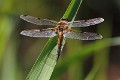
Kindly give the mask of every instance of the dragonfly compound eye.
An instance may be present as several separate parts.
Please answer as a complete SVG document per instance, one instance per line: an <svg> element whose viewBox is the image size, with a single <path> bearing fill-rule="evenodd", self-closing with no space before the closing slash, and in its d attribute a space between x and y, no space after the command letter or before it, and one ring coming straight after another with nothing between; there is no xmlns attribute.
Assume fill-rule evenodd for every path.
<svg viewBox="0 0 120 80"><path fill-rule="evenodd" d="M61 20L69 21L68 20L67 18L61 18Z"/></svg>

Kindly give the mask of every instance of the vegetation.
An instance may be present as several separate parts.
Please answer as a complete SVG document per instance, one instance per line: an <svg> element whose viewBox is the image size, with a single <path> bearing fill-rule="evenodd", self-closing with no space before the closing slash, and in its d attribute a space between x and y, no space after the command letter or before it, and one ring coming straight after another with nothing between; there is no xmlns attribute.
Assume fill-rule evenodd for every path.
<svg viewBox="0 0 120 80"><path fill-rule="evenodd" d="M50 80L64 80L113 80L117 79L113 77L107 72L110 71L110 65L113 65L115 60L116 64L116 67L118 67L119 63L119 59L117 60L118 57L115 55L119 53L120 38L118 29L120 20L119 12L120 8L118 3L120 3L119 1L111 1L111 0L108 2L96 0L90 2L88 1L83 1L83 3L81 4L82 1L80 0L72 0L71 4L69 5L70 1L71 0L59 0L61 1L55 0L31 0L27 1L27 0L23 1L19 0L15 1L16 0L3 0L5 1L0 1L0 80L25 80L27 75L27 80ZM19 17L23 13L38 17L51 19L59 21L60 17L68 18L70 22L71 21L75 20L86 19L98 17L103 17L105 20L105 22L95 26L87 28L81 28L80 30L92 32L96 31L97 32L103 35L104 38L100 40L94 41L83 41L68 39L63 42L63 44L65 43L63 50L60 57L59 61L56 63L55 57L57 48L56 46L57 42L57 37L52 38L48 40L49 39L44 39L32 38L26 37L19 34L23 29L39 28L40 29L47 27L45 26L42 27L36 26L21 20ZM111 46L115 46L118 47L116 51L114 47L110 48ZM113 54L116 59L115 58L114 62L112 58ZM79 11L78 11L80 4L82 5L81 6ZM117 10L115 11L113 13L113 10ZM37 62L34 64L35 60ZM31 71L31 69L32 65L33 67ZM112 11L111 9L110 7L112 7ZM109 5L110 3L110 6L106 6ZM67 9L68 4L69 6ZM79 30L78 28L75 29ZM114 48L114 51L110 51L113 50ZM110 73L113 75L115 74Z"/></svg>

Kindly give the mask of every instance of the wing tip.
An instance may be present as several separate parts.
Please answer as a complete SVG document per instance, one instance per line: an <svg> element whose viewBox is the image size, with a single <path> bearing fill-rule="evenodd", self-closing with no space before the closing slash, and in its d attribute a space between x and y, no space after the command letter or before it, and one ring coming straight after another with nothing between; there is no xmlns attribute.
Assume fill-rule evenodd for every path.
<svg viewBox="0 0 120 80"><path fill-rule="evenodd" d="M26 31L24 30L20 32L21 35L25 35Z"/></svg>
<svg viewBox="0 0 120 80"><path fill-rule="evenodd" d="M23 14L19 16L21 17L19 18L24 19L22 18L28 15L24 14Z"/></svg>
<svg viewBox="0 0 120 80"><path fill-rule="evenodd" d="M95 39L102 39L103 37L101 34L97 34L98 37Z"/></svg>
<svg viewBox="0 0 120 80"><path fill-rule="evenodd" d="M26 36L30 37L34 37L34 36L30 34L32 33L27 32L30 30L24 30L20 32L20 34Z"/></svg>
<svg viewBox="0 0 120 80"><path fill-rule="evenodd" d="M103 22L104 20L104 18L100 18L100 21Z"/></svg>

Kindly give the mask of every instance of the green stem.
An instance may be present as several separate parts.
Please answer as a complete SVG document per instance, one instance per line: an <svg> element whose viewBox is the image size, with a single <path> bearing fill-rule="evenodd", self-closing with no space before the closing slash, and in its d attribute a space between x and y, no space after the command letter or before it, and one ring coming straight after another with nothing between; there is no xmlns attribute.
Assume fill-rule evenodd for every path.
<svg viewBox="0 0 120 80"><path fill-rule="evenodd" d="M74 20L78 11L81 4L83 0L72 0L65 13L63 16L63 18L68 18L69 22L70 21Z"/></svg>

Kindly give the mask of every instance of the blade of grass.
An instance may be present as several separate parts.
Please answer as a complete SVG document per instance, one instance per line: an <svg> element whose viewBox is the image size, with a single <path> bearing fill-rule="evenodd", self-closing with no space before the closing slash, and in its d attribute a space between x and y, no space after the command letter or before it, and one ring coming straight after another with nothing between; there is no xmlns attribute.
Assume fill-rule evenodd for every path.
<svg viewBox="0 0 120 80"><path fill-rule="evenodd" d="M51 50L56 50L56 49L53 49L56 46L56 42L53 43L53 41L57 41L57 37L52 38L48 41L44 49L43 49L43 51L41 52L41 54L34 65L31 71L30 71L30 73L28 74L27 78L26 78L27 80L39 80L39 79L41 75L44 75L44 74L41 74L45 72L42 72L43 69L44 69L46 64L49 64L45 62L47 61L47 58L50 59L50 57L48 57L50 53L50 52L55 52ZM51 68L51 66L54 66L56 64L56 62L53 63L54 65L50 65L49 68ZM56 59L53 59L53 61L56 61ZM54 56L53 58L57 58ZM45 75L50 72L48 72ZM44 79L41 79L41 80L44 80ZM51 46L50 48L49 46ZM52 53L51 55L53 55ZM49 54L48 53L49 53ZM41 72L42 72L42 73ZM46 77L45 77L46 78Z"/></svg>
<svg viewBox="0 0 120 80"><path fill-rule="evenodd" d="M41 54L38 58L36 62L32 68L26 79L29 80L49 80L51 75L52 75L52 73L57 62L56 63L57 48L57 37L54 37L50 39L49 40L41 53ZM82 1L83 0L72 0L68 8L63 17L64 18L68 18L69 21L75 20L74 19L76 15L80 5ZM65 42L66 39L63 39L63 44L62 42L63 46L62 47L64 46Z"/></svg>
<svg viewBox="0 0 120 80"><path fill-rule="evenodd" d="M75 18L81 4L83 0L72 0L65 13L63 16L63 18L68 18L68 21L73 21Z"/></svg>

